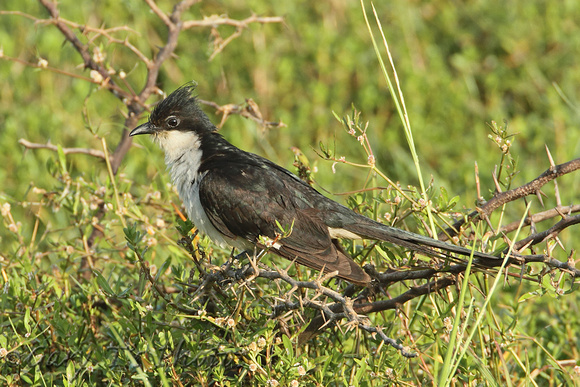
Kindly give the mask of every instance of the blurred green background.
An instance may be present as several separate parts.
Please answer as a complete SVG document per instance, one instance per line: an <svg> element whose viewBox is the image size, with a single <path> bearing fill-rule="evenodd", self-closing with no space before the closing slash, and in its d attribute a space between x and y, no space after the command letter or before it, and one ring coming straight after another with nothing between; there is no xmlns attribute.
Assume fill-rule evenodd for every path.
<svg viewBox="0 0 580 387"><path fill-rule="evenodd" d="M85 155L70 155L64 161L76 187L66 187L66 173L51 173L58 165L57 153L46 150L25 150L17 140L101 150L101 136L113 150L120 139L126 107L109 93L86 81L18 63L46 60L49 66L88 78L78 54L54 27L19 14L0 14L0 156L0 204L12 203L12 214L23 230L9 230L7 216L0 227L0 262L4 278L3 309L13 311L14 321L2 320L12 346L24 346L23 331L31 332L20 309L39 311L43 305L57 305L43 311L32 331L56 328L55 338L45 337L48 348L59 343L62 354L72 346L71 328L86 324L85 310L108 323L95 327L94 347L78 346L78 354L91 353L100 370L110 369L109 354L94 355L105 346L109 326L126 326L150 312L141 310L150 302L156 307L154 318L168 324L146 324L153 341L178 318L148 290L130 288L143 279L126 246L117 214L110 210L101 221L107 232L89 252L86 242L99 198L111 205L115 197L103 162ZM512 185L523 185L550 166L543 146L548 145L557 164L580 155L579 105L580 95L580 2L576 1L379 1L375 4L395 62L425 179L446 188L450 196L461 195L458 208L473 208L476 197L474 162L479 164L482 193L488 199L494 186L490 175L502 156L496 144L488 138L490 122L508 122L509 131L517 135L511 152L519 158L519 172ZM183 31L175 55L162 66L158 86L168 93L187 81L197 80L199 97L222 105L254 99L266 121L283 121L287 127L265 129L239 116L230 116L220 132L235 145L269 158L293 171L294 156L289 147L299 147L317 168L316 181L333 194L362 188L368 175L361 169L339 163L332 173L332 162L319 159L316 153L320 142L351 162L365 164L368 158L360 145L334 117L350 114L354 105L369 124L369 137L380 170L404 187L418 182L403 130L376 59L359 2L343 0L311 1L200 1L183 16L196 21L216 14L241 20L253 14L284 17L284 24L252 24L210 61L216 37L207 26ZM504 355L495 356L493 373L527 379L531 371L553 367L539 376L546 382L560 371L554 360L578 359L578 309L575 294L549 293L530 281L520 287L504 287L482 328L497 347L513 346L508 366L503 364ZM180 280L189 281L185 273L193 266L186 254L175 246L174 212L167 203L179 201L169 188L162 152L148 138L139 138L124 160L117 179L128 221L138 221L138 230L153 230L145 238L150 244L146 259L159 267L169 256L182 267ZM345 355L340 371L345 381L353 367L351 352L375 360L383 373L386 363L414 382L426 379L419 371L436 372L446 345L443 320L451 311L443 296L405 306L417 345L431 363L412 362L384 350L378 358L370 338L363 348L353 344L352 336L339 347L343 335L312 348L311 364L324 361L324 352ZM150 57L166 40L165 28L143 1L85 1L59 0L61 17L95 27L128 27L112 34L128 41ZM95 40L114 69L126 71L130 87L140 92L145 78L145 67L126 47ZM248 341L257 332L277 332L264 310L253 308L256 318L238 331ZM100 270L113 287L145 298L117 298L100 312L91 302L110 302L95 277ZM19 11L33 17L46 18L48 13L35 1L2 0L0 11ZM560 179L562 205L578 203L579 173ZM95 276L78 283L80 261L91 255L95 257ZM371 316L399 336L400 318L390 312ZM466 378L480 378L471 374L486 357L483 350L465 363ZM202 327L191 330L191 343L207 345L212 352L215 343L206 340ZM562 234L567 249L578 248L573 227ZM523 203L507 214L504 224L522 217ZM220 26L217 31L223 40L236 31L234 26ZM143 333L140 326L122 338L130 342ZM171 286L178 276L176 270L160 277ZM547 185L546 208L554 205L552 185ZM337 370L324 368L322 380L333 380ZM159 0L159 7L169 13L175 2ZM203 108L217 125L221 119L211 107ZM481 274L471 282L486 287ZM138 202L158 190L155 200ZM50 204L36 209L39 198ZM482 297L474 284L474 297ZM31 186L49 191L41 194ZM535 203L532 212L543 209ZM269 306L257 299L260 308Z"/></svg>
<svg viewBox="0 0 580 387"><path fill-rule="evenodd" d="M557 162L567 161L580 153L578 121L580 26L580 3L573 1L552 2L538 1L501 2L495 1L395 1L376 4L398 71L425 176L433 175L437 185L445 186L453 194L462 194L462 204L471 207L475 198L474 161L479 164L484 195L493 187L490 176L494 165L499 162L486 122L508 120L510 131L518 134L514 150L524 165L517 183L523 183L547 168L544 144L549 146ZM285 24L253 25L209 62L212 49L209 29L199 28L183 32L175 56L162 67L160 87L167 93L189 80L197 80L199 97L222 104L243 102L245 98L254 98L266 119L283 121L288 127L263 131L250 121L232 116L221 132L237 146L264 155L289 168L293 159L289 146L299 146L313 162L318 159L313 150L321 142L332 145L350 161L365 162L366 157L354 139L346 135L331 113L345 116L354 104L370 123L370 136L380 169L405 185L417 182L401 126L383 81L358 1L311 1L273 2L257 1L204 1L194 6L186 17L194 19L221 13L237 19L255 14L284 17ZM0 60L0 148L2 191L18 199L32 181L39 183L44 179L43 163L51 155L49 151L26 151L16 143L19 138L41 143L48 141L67 147L101 147L88 130L82 114L84 108L91 125L107 138L111 149L118 143L124 107L108 93L82 81ZM41 56L51 66L82 74L78 55L55 28L14 15L3 15L0 25L0 43L5 55L36 63ZM133 32L126 34L131 42L147 54L165 41L164 29L157 18L142 3L127 1L76 2L65 0L58 3L63 17L94 26L127 25ZM349 191L360 187L364 178L356 169L340 166L337 175L330 174L330 162L319 162L317 180L331 192ZM132 150L121 169L141 184L158 169L164 169L161 152L152 148L150 154ZM134 90L141 90L145 67L119 45L108 51L107 60L124 69ZM46 17L46 12L36 3L5 0L1 8ZM83 155L73 157L80 173L89 173L95 161ZM224 37L235 30L232 26L218 29ZM216 124L221 120L210 108L205 108ZM558 86L573 105L566 104L554 85ZM159 2L161 8L170 11L173 2ZM148 139L136 140L149 148Z"/></svg>

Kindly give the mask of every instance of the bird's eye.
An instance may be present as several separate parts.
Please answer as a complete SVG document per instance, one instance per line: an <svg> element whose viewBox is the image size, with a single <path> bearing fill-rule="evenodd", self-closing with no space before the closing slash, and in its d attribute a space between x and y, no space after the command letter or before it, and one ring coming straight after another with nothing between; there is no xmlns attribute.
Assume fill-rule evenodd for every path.
<svg viewBox="0 0 580 387"><path fill-rule="evenodd" d="M166 119L166 121L167 125L172 128L174 128L178 126L180 122L180 121L177 117L173 116L171 116Z"/></svg>

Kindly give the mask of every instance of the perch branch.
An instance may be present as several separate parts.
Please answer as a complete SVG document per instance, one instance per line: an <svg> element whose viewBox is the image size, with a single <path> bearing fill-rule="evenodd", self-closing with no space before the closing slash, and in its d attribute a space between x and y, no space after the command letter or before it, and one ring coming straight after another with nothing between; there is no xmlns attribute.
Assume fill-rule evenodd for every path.
<svg viewBox="0 0 580 387"><path fill-rule="evenodd" d="M580 157L568 162L550 167L538 177L524 185L505 192L498 192L487 202L471 213L465 218L460 219L443 232L439 234L439 239L444 240L457 235L462 226L468 222L472 222L486 217L502 205L539 192L542 186L559 177L580 169Z"/></svg>

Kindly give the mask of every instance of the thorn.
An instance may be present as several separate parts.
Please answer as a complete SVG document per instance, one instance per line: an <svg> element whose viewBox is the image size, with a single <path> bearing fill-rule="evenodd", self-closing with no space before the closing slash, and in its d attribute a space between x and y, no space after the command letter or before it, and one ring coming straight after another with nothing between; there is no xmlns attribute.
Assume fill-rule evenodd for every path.
<svg viewBox="0 0 580 387"><path fill-rule="evenodd" d="M509 246L511 246L514 242L511 241L509 237L504 233L506 232L501 231L501 235L504 241Z"/></svg>
<svg viewBox="0 0 580 387"><path fill-rule="evenodd" d="M483 198L481 195L480 182L478 165L476 161L475 162L474 168L475 172L475 180L476 184L477 196L478 200L483 200Z"/></svg>
<svg viewBox="0 0 580 387"><path fill-rule="evenodd" d="M572 249L568 257L567 261L568 265L572 268L575 268L575 260L573 258L575 254L575 250L573 249Z"/></svg>
<svg viewBox="0 0 580 387"><path fill-rule="evenodd" d="M537 190L536 193L536 195L540 203L543 208L545 207L543 201L542 197L542 193L541 190Z"/></svg>
<svg viewBox="0 0 580 387"><path fill-rule="evenodd" d="M541 189L538 189L539 194L543 195L542 196L547 198L548 196L548 195L544 193Z"/></svg>
<svg viewBox="0 0 580 387"><path fill-rule="evenodd" d="M281 269L276 265L273 262L272 265L275 270L278 274L284 278L286 277L287 279L288 275L287 270Z"/></svg>
<svg viewBox="0 0 580 387"><path fill-rule="evenodd" d="M545 145L545 149L550 163L550 171L554 172L556 168L555 168L556 166L552 156L547 145Z"/></svg>
<svg viewBox="0 0 580 387"><path fill-rule="evenodd" d="M492 230L494 230L494 227L489 218L487 215L483 215L483 219L484 219L488 226Z"/></svg>
<svg viewBox="0 0 580 387"><path fill-rule="evenodd" d="M527 249L533 242L533 240L528 241L524 246L523 246L516 251L519 253L521 253Z"/></svg>
<svg viewBox="0 0 580 387"><path fill-rule="evenodd" d="M558 245L565 251L566 251L566 250L558 236L557 236L554 238Z"/></svg>
<svg viewBox="0 0 580 387"><path fill-rule="evenodd" d="M288 272L293 265L294 267L294 265L296 262L297 256L295 259L290 262L290 264L288 264L284 270L286 272Z"/></svg>
<svg viewBox="0 0 580 387"><path fill-rule="evenodd" d="M255 254L254 257L247 256L249 257L249 262L251 266L255 273L253 273L257 276L258 274L259 276L260 270L257 265L257 258Z"/></svg>
<svg viewBox="0 0 580 387"><path fill-rule="evenodd" d="M320 278L316 281L321 285L322 285L322 283L332 278L336 277L339 273L339 271L338 270L334 270L336 271L329 272L324 275L325 276L319 277Z"/></svg>
<svg viewBox="0 0 580 387"><path fill-rule="evenodd" d="M321 330L322 330L331 323L334 321L332 319L328 319L326 320L326 318L325 313L322 313L322 317L323 315L326 321L323 325L318 329Z"/></svg>
<svg viewBox="0 0 580 387"><path fill-rule="evenodd" d="M557 244L557 240L556 242L557 237L553 237L555 238L549 241L548 240L546 251L548 256L551 257L552 257L552 253ZM550 243L551 242L553 243Z"/></svg>
<svg viewBox="0 0 580 387"><path fill-rule="evenodd" d="M323 277L326 268L326 264L324 264L320 270L315 281L319 286L322 285ZM318 291L321 289L317 289Z"/></svg>
<svg viewBox="0 0 580 387"><path fill-rule="evenodd" d="M528 211L528 216L530 227L530 231L533 235L534 234L536 233L536 227L535 223L533 219L533 215L531 212L531 210ZM540 200L541 202L541 197Z"/></svg>
<svg viewBox="0 0 580 387"><path fill-rule="evenodd" d="M555 207L555 211L560 215L562 219L565 219L569 216L565 214L561 211L560 206L556 206L558 207Z"/></svg>
<svg viewBox="0 0 580 387"><path fill-rule="evenodd" d="M496 165L492 174L492 176L497 193L501 193L502 191L498 180L497 179L497 165Z"/></svg>

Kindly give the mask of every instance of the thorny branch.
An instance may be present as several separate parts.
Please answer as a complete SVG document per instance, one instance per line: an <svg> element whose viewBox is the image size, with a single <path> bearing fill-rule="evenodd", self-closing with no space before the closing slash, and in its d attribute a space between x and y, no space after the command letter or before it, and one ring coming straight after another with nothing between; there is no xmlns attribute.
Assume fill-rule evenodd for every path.
<svg viewBox="0 0 580 387"><path fill-rule="evenodd" d="M234 26L240 32L254 23L264 24L284 22L282 17L265 17L254 15L242 20L237 20L224 16L208 16L201 20L182 20L183 13L200 0L184 0L176 4L171 13L167 14L159 8L154 0L145 1L154 14L162 20L168 30L166 43L160 47L156 55L151 59L132 44L128 38L120 39L114 36L119 32L136 33L127 26L100 28L80 24L60 17L57 1L47 0L37 0L48 11L49 18L44 19L19 11L0 11L0 15L16 15L32 20L35 24L54 25L81 56L84 68L91 71L90 78L57 68L50 67L46 61L38 61L41 63L30 63L18 58L1 55L3 59L21 63L31 67L43 69L90 82L110 91L126 105L127 112L121 138L111 157L111 166L115 174L132 143L127 128L135 127L141 114L147 107L146 101L153 94L162 94L157 87L159 72L165 61L172 57L177 46L178 38L182 30L197 27L212 28L212 34L216 35L218 26L225 25ZM140 92L136 93L125 79L125 74L121 71L116 71L101 60L91 49L99 49L96 40L102 36L109 44L118 44L127 47L147 69L146 81ZM284 124L265 121L257 116L247 107L241 108L237 107L229 109L223 120L230 114L239 114L259 122L264 126L278 126ZM212 58L220 52L234 37L215 48ZM100 158L100 154L88 150L74 153L93 154ZM88 39L85 44L77 35L76 30ZM32 148L43 148L53 150L51 146L42 146L36 143ZM225 113L224 109L220 107L219 112Z"/></svg>
<svg viewBox="0 0 580 387"><path fill-rule="evenodd" d="M202 20L182 20L183 13L200 0L183 0L175 5L171 13L167 14L158 7L154 0L144 0L152 12L163 21L167 29L167 41L151 59L131 43L128 38L120 39L113 36L119 32L135 32L127 26L108 28L97 28L80 24L61 18L57 2L50 0L38 0L50 16L45 19L18 11L0 11L0 15L16 15L32 20L35 24L54 25L79 54L82 59L84 68L91 71L89 77L48 66L47 60L40 60L36 64L0 54L2 59L21 63L25 65L50 71L96 84L110 92L124 103L127 109L123 129L118 143L110 158L110 165L115 175L132 144L128 129L136 126L139 118L148 106L146 102L152 94L162 94L157 85L160 71L163 64L175 54L181 30L196 27L211 27L214 37L217 32L216 28L220 25L231 25L237 28L238 33L216 46L213 57L252 23L281 23L284 19L277 17L260 17L253 15L243 20L236 20L225 17L207 17ZM95 40L103 36L109 44L118 44L127 47L147 69L146 79L140 92L136 93L127 81L125 72L117 71L105 64L98 51L99 47ZM104 159L104 153L98 150L75 148L64 148L65 154L80 153ZM54 151L58 148L49 143L45 144L34 143L22 138L19 143L30 149L48 149ZM220 110L224 115L224 121L228 114L238 114L259 121L249 108L243 109L230 109L226 115L224 109ZM95 226L87 241L89 248L93 246L96 238L102 234L101 227ZM88 259L83 259L80 270L85 272L87 279L91 272L86 271ZM94 217L99 220L104 216L105 211L103 207ZM85 44L77 35L77 31L88 39ZM263 120L264 125L274 126L283 124L270 123Z"/></svg>
<svg viewBox="0 0 580 387"><path fill-rule="evenodd" d="M284 19L281 17L260 17L255 14L243 20L238 20L227 17L213 15L205 17L203 20L191 20L183 23L183 28L188 29L196 27L216 27L222 25L228 25L237 27L239 29L243 29L248 28L250 24L257 23L261 24L274 23L283 23Z"/></svg>
<svg viewBox="0 0 580 387"><path fill-rule="evenodd" d="M576 215L574 216L568 216L564 218L554 225L547 230L529 236L519 241L514 245L517 250L527 246L535 245L542 242L548 238L552 238L557 236L561 231L573 225L580 223L580 215Z"/></svg>
<svg viewBox="0 0 580 387"><path fill-rule="evenodd" d="M366 265L365 270L374 280L372 285L356 293L352 293L352 285L342 294L324 286L324 282L330 275L311 281L298 281L289 276L286 270L273 271L259 268L253 263L236 270L232 269L231 263L204 275L202 284L198 287L196 293L197 297L211 289L209 284L237 281L250 281L257 277L272 280L280 280L290 285L290 290L285 292L272 307L272 317L281 318L289 312L307 309L315 310L319 313L299 336L299 343L304 343L317 335L326 327L337 324L341 320L346 319L348 328L357 327L377 335L383 342L395 346L405 357L414 355L394 340L385 335L380 328L369 325L366 315L396 308L417 297L435 292L456 284L459 277L466 271L467 262L442 265L439 261L431 266L390 269L384 272L378 272L373 265ZM576 268L572 251L566 263L551 257L551 249L544 254L530 255L517 255L513 258L509 258L508 263L516 267L516 271L506 270L503 274L507 276L541 283L541 276L551 273L555 270L569 274L572 279L580 278L580 270ZM580 215L570 215L580 209L579 205L561 206L529 217L525 222L527 224L560 216L562 219L546 231L537 233L512 243L515 252L550 238L556 238L561 231L580 222ZM576 170L573 163L566 163L561 166L554 166L528 184L510 191L506 196L511 201L516 200L524 192L532 192L548 181ZM503 258L496 261L488 260L484 262L474 259L472 269L490 275L498 275L494 269L503 265ZM395 283L407 284L409 280L412 284L407 291L395 297L387 299L377 299L376 295ZM530 263L543 263L545 267L541 274L534 276L526 274L525 266ZM501 231L510 231L515 226L509 225ZM428 281L422 285L416 286L415 281ZM551 169L556 176L550 174ZM351 292L346 296L346 291Z"/></svg>
<svg viewBox="0 0 580 387"><path fill-rule="evenodd" d="M460 229L466 224L474 222L478 220L487 218L493 212L500 207L505 204L530 195L534 195L538 194L543 186L549 182L554 180L562 176L580 169L580 158L558 165L552 165L538 177L524 185L505 192L498 192L488 201L464 218L459 220L454 224L439 235L439 239L443 240L447 240L449 236L454 236L458 234ZM539 239L537 243L542 242Z"/></svg>
<svg viewBox="0 0 580 387"><path fill-rule="evenodd" d="M377 334L381 340L399 350L404 357L413 357L417 356L395 340L384 334L380 328L373 327L366 316L358 314L359 306L354 304L352 299L342 295L336 291L323 285L327 281L335 276L336 272L325 274L312 281L300 281L289 276L286 270L276 268L276 271L264 270L251 263L239 269L232 269L230 262L207 274L204 278L196 293L197 297L212 289L211 285L215 283L223 283L231 281L247 281L256 278L264 278L270 280L280 280L290 285L291 289L284 294L286 301L279 301L279 305L273 305L272 317L276 317L288 311L299 310L306 308L317 310L321 312L321 319L314 322L320 323L315 330L314 336L320 327L335 323L345 318L348 320L347 326L351 329L357 327L373 334ZM307 289L315 292L312 297L294 294L299 289ZM327 302L316 300L323 296L335 302L331 307ZM314 335L298 338L303 343ZM290 301L293 296L298 301Z"/></svg>
<svg viewBox="0 0 580 387"><path fill-rule="evenodd" d="M575 213L580 212L580 205L570 205L568 206L561 206L548 210L533 214L525 218L523 222L523 226L529 226L533 224L536 224L549 219L552 219L558 216L563 216ZM514 231L518 228L520 223L519 221L516 221L501 227L499 230L500 233L506 233Z"/></svg>
<svg viewBox="0 0 580 387"><path fill-rule="evenodd" d="M221 52L227 45L252 23L281 23L284 19L277 17L261 17L253 15L243 20L237 20L219 16L206 17L202 20L182 20L183 13L200 0L185 0L177 3L169 15L161 10L153 0L144 0L152 11L167 27L167 40L151 59L129 42L129 38L121 39L114 37L119 31L132 32L128 27L98 28L78 24L60 17L57 2L49 0L38 0L51 17L44 19L20 12L0 11L0 15L12 14L28 18L38 24L54 25L79 54L83 61L83 67L91 71L90 78L51 67L44 63L30 63L3 55L4 59L82 79L97 84L117 97L127 108L121 139L111 157L111 167L115 174L131 145L128 129L136 126L138 119L148 106L146 102L152 94L162 94L157 85L161 66L174 55L180 33L184 30L199 27L211 28L211 33L214 38L214 51L210 59ZM229 264L219 269L203 274L203 282L197 288L197 296L214 288L213 285L230 281L249 281L256 277L284 282L292 288L272 307L274 316L280 318L284 313L309 308L320 312L300 338L302 342L315 335L324 327L346 318L348 327L358 327L377 336L384 342L393 346L406 356L413 355L394 340L387 337L381 329L370 325L365 315L395 308L419 296L439 291L455 284L458 278L465 270L465 264L460 263L443 267L410 268L406 270L389 270L380 274L372 267L365 268L375 280L372 286L354 294L353 286L348 288L353 293L347 296L323 285L333 274L328 274L313 281L299 281L289 276L285 270L263 270L253 263L236 270ZM494 197L464 219L457 222L446 231L449 236L457 235L461 227L478 219L485 219L502 205L533 194L538 194L545 184L580 168L580 158L557 166L551 161L551 167L529 183L506 192L497 191ZM100 36L111 43L126 46L147 68L147 75L143 87L136 93L121 73L113 71L95 57L91 50ZM580 211L580 205L562 206L558 197L558 207L527 217L524 224L529 225L559 216L561 220L546 231L534 234L514 243L516 251L537 244L548 238L555 238L563 230L580 222L580 215L570 215ZM245 105L232 104L220 106L212 102L201 101L223 114L222 125L230 114L239 114L264 126L283 126L282 122L271 122L264 119L257 106L252 100L247 100ZM574 261L571 253L567 262L561 262L551 257L547 255L524 256L524 263L541 262L549 268L568 273L574 278L580 277L580 271L574 267ZM424 280L428 282L418 286L409 286L409 290L396 297L384 300L375 300L375 294L385 290L391 283ZM65 154L81 153L104 159L104 152L90 149L74 148L62 148ZM51 143L39 144L22 139L18 142L27 148L58 150ZM223 39L217 29L221 25L235 26L235 32ZM101 227L95 227L88 239L87 252L99 234ZM516 228L518 224L513 223L503 227L497 232L507 232ZM170 303L162 287L154 283L155 290ZM155 282L145 265L141 262L149 282ZM87 37L87 43L81 42L76 31ZM101 205L101 213L96 216L99 220L105 213ZM186 314L194 310L182 309ZM447 235L442 234L440 239L446 239ZM507 273L515 276L527 278L513 273ZM496 266L502 265L500 259Z"/></svg>

